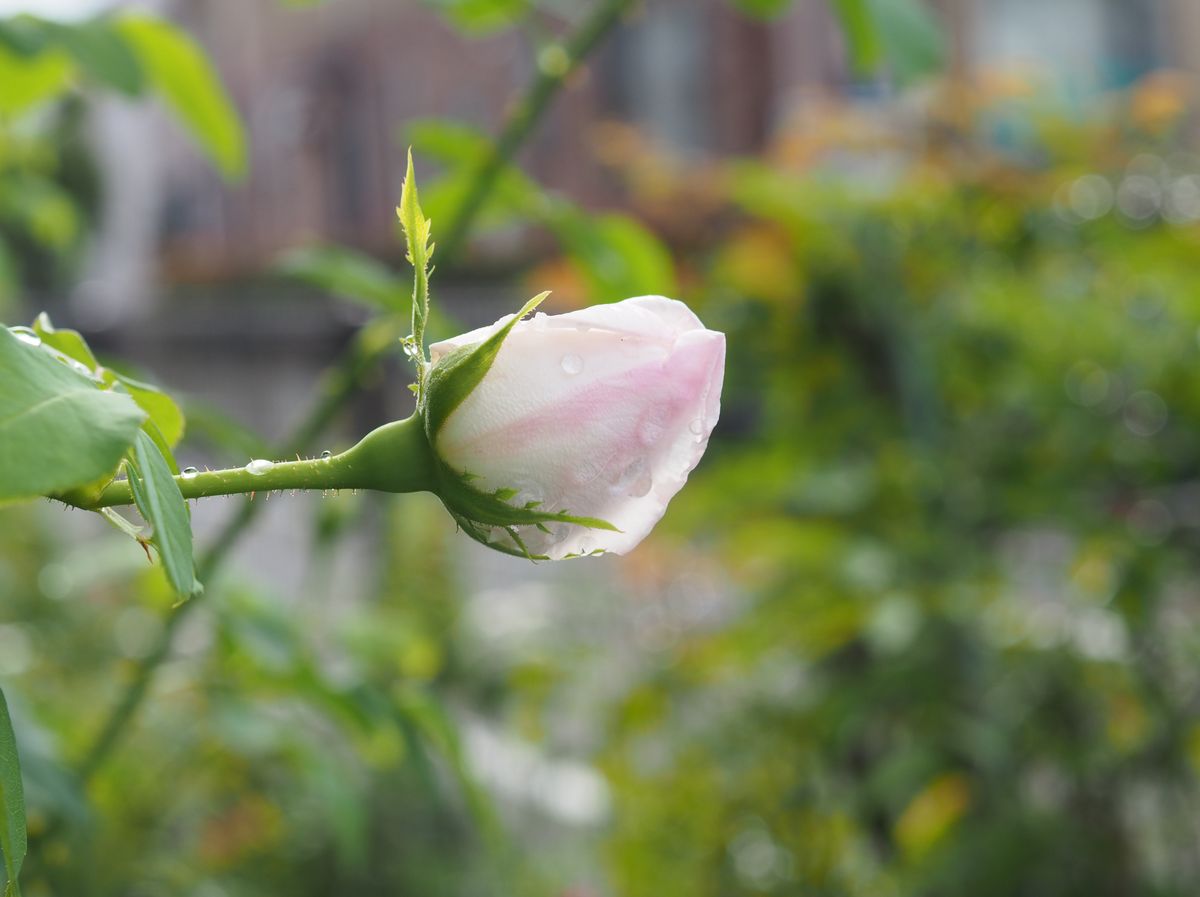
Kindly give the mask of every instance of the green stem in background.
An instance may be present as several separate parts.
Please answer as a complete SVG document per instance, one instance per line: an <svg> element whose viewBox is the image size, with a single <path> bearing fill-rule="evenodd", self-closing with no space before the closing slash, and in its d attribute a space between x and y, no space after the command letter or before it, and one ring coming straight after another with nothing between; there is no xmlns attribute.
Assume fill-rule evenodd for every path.
<svg viewBox="0 0 1200 897"><path fill-rule="evenodd" d="M444 262L454 258L504 168L528 138L566 79L633 7L637 0L604 0L563 45L562 53L543 61L536 76L514 108L485 163L480 167L441 239L439 253ZM397 315L364 327L348 352L332 368L318 391L318 401L277 454L286 458L303 451L329 426L352 394L402 338L404 325ZM177 607L169 617L153 650L137 665L77 768L80 781L86 785L111 755L146 694L157 668L166 660L181 622L201 601L197 597ZM264 504L246 502L197 562L197 577L208 583L240 536L261 510Z"/></svg>
<svg viewBox="0 0 1200 897"><path fill-rule="evenodd" d="M633 8L637 0L608 0L596 8L592 14L564 44L547 48L538 59L538 74L513 109L491 152L476 172L456 215L439 241L442 259L454 256L505 167L528 138L569 75L587 58L624 15Z"/></svg>
<svg viewBox="0 0 1200 897"><path fill-rule="evenodd" d="M340 454L316 459L281 462L254 459L244 467L182 474L175 477L183 497L189 499L280 490L313 490L368 489L398 493L422 491L432 482L432 465L429 449L420 418L415 416L386 425L372 432L352 448ZM104 489L92 508L133 504L129 480L118 480Z"/></svg>

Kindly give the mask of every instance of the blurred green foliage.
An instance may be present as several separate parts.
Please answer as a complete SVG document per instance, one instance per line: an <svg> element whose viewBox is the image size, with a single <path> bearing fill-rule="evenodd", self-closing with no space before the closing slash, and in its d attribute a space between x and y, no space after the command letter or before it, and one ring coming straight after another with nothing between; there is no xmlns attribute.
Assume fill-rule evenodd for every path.
<svg viewBox="0 0 1200 897"><path fill-rule="evenodd" d="M166 21L142 14L120 13L74 23L63 23L27 14L0 18L0 213L0 317L13 310L15 296L23 289L60 289L71 277L89 225L93 223L101 199L101 187L82 133L88 96L104 90L132 99L157 91L224 175L234 180L245 172L246 152L240 121L206 56L189 35Z"/></svg>
<svg viewBox="0 0 1200 897"><path fill-rule="evenodd" d="M762 894L1191 894L1200 886L1194 848L1198 817L1197 540L1200 290L1193 272L1200 232L1200 160L1171 141L1169 123L1142 126L1166 86L1152 81L1123 100L1115 119L1071 126L1017 102L1034 138L1017 153L1000 153L983 139L994 101L950 88L931 100L928 125L902 144L852 110L824 110L827 131L859 138L841 147L809 129L782 134L771 159L723 166L723 182L740 219L693 258L698 313L731 337L725 444L674 504L669 522L686 541L664 554L684 571L701 557L735 582L732 610L710 632L677 625L660 657L609 710L603 762L619 794L609 851L617 893L631 895Z"/></svg>
<svg viewBox="0 0 1200 897"><path fill-rule="evenodd" d="M487 227L545 229L559 249L527 276L571 304L651 291L676 292L730 339L724 419L708 456L653 538L598 582L548 577L500 593L475 591L458 540L434 502L342 496L314 503L301 594L277 595L228 575L212 583L122 750L85 793L72 771L129 669L152 650L174 597L164 576L114 539L64 537L59 509L0 508L0 666L21 745L31 823L26 894L363 894L693 897L736 895L1193 895L1200 886L1197 833L1200 480L1200 342L1200 162L1179 130L1185 103L1168 80L1150 79L1095 118L1053 114L1030 85L944 85L920 110L829 105L782 131L761 158L686 164L625 133L600 148L626 178L631 212L597 218L506 168L485 212ZM523 811L483 768L505 753L498 739L471 753L473 721L600 771L608 791L604 823ZM407 292L385 268L341 250L323 248L290 255L287 272L393 313ZM426 211L442 220L488 144L459 125L423 123L412 140L445 167ZM366 599L342 602L337 545L350 534L369 534ZM192 414L207 442L242 460L249 437L215 415ZM561 768L537 796L545 805L582 787ZM863 41L860 54L881 56L909 23ZM503 625L479 621L511 605Z"/></svg>

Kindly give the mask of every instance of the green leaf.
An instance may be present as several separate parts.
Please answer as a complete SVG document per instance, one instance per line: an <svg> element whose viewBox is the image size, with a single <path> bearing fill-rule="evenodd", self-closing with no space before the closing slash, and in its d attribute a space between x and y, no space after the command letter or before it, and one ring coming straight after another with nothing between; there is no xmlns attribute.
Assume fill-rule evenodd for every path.
<svg viewBox="0 0 1200 897"><path fill-rule="evenodd" d="M455 723L434 693L429 690L413 686L402 686L396 690L395 707L398 723L406 729L409 724L422 738L448 765L465 799L474 821L491 848L497 847L503 838L503 829L485 789L480 786L472 773Z"/></svg>
<svg viewBox="0 0 1200 897"><path fill-rule="evenodd" d="M0 116L15 116L27 111L33 107L57 97L66 91L70 83L71 65L66 56L56 51L43 52L33 57L25 57L4 46L0 45L0 98Z"/></svg>
<svg viewBox="0 0 1200 897"><path fill-rule="evenodd" d="M127 392L149 416L144 426L153 438L160 440L167 454L181 440L185 427L184 415L174 400L155 386L103 367L98 362L80 333L70 329L56 329L47 314L42 311L35 320L33 328L45 345L88 367L108 388L118 384L118 391Z"/></svg>
<svg viewBox="0 0 1200 897"><path fill-rule="evenodd" d="M769 18L779 15L791 5L791 0L733 0L733 5L742 11L759 18Z"/></svg>
<svg viewBox="0 0 1200 897"><path fill-rule="evenodd" d="M854 70L863 75L877 72L885 63L893 77L903 84L938 71L945 63L945 38L937 19L922 0L834 0L833 8L840 20Z"/></svg>
<svg viewBox="0 0 1200 897"><path fill-rule="evenodd" d="M340 297L355 300L384 311L396 311L406 307L408 300L406 285L384 265L367 255L336 246L314 246L289 251L279 261L275 269L281 274L303 281Z"/></svg>
<svg viewBox="0 0 1200 897"><path fill-rule="evenodd" d="M71 329L58 329L54 327L47 313L41 312L34 321L33 329L45 345L51 347L86 366L93 371L97 371L100 366L81 334Z"/></svg>
<svg viewBox="0 0 1200 897"><path fill-rule="evenodd" d="M470 33L481 34L491 32L511 26L522 18L530 11L531 3L527 0L427 0L436 8L449 18L451 22L461 29Z"/></svg>
<svg viewBox="0 0 1200 897"><path fill-rule="evenodd" d="M246 166L245 139L240 122L229 98L204 53L190 37L166 21L145 15L127 14L114 20L115 27L134 50L149 82L156 87L226 177L235 180L244 174Z"/></svg>
<svg viewBox="0 0 1200 897"><path fill-rule="evenodd" d="M131 489L138 510L153 529L151 540L157 550L170 584L183 599L189 597L198 591L199 586L195 579L192 535L189 512L183 496L159 447L147 433L139 431L135 441L132 462L127 467Z"/></svg>
<svg viewBox="0 0 1200 897"><path fill-rule="evenodd" d="M894 77L901 83L908 83L937 72L944 67L946 60L945 36L936 17L921 0L872 0L875 17L886 57Z"/></svg>
<svg viewBox="0 0 1200 897"><path fill-rule="evenodd" d="M870 0L832 0L832 7L839 20L849 53L852 66L858 74L868 74L874 72L878 67L882 58L880 38L874 18Z"/></svg>
<svg viewBox="0 0 1200 897"><path fill-rule="evenodd" d="M0 210L39 244L60 252L69 248L79 236L83 226L81 214L75 197L60 184L46 176L30 171L8 171L5 178L4 191L0 195Z"/></svg>
<svg viewBox="0 0 1200 897"><path fill-rule="evenodd" d="M431 222L423 215L419 202L419 195L415 177L411 149L408 154L406 175L402 188L401 202L397 212L406 236L409 262L416 266L418 261L427 262Z"/></svg>
<svg viewBox="0 0 1200 897"><path fill-rule="evenodd" d="M656 293L671 295L678 291L672 254L650 230L628 215L597 216L583 211L569 201L545 194L538 185L513 166L506 166L500 175L487 207L507 223L515 217L544 224L559 238L587 283L593 302L614 301L635 295ZM437 182L427 205L447 211L459 205L479 164L491 154L490 140L468 125L437 120L422 120L410 125L406 132L419 149L449 166L451 173Z"/></svg>
<svg viewBox="0 0 1200 897"><path fill-rule="evenodd" d="M143 91L144 83L142 67L134 52L108 19L97 19L77 24L45 23L49 34L69 55L83 72L96 82L107 85L128 96L137 96Z"/></svg>
<svg viewBox="0 0 1200 897"><path fill-rule="evenodd" d="M0 690L0 851L3 855L7 883L4 893L6 897L20 897L18 878L27 848L26 818L21 768L12 724L4 694Z"/></svg>
<svg viewBox="0 0 1200 897"><path fill-rule="evenodd" d="M492 155L493 143L490 137L473 126L459 122L436 119L424 119L406 124L405 133L418 151L442 163L447 172L425 190L424 207L432 220L450 220L461 207L480 168ZM480 213L480 224L503 225L512 223L514 216L536 216L542 214L548 200L541 187L514 165L506 163L501 169Z"/></svg>
<svg viewBox="0 0 1200 897"><path fill-rule="evenodd" d="M44 20L28 14L23 14L7 19L0 19L0 48L6 49L19 56L28 58L36 56L44 50L48 41L48 36Z"/></svg>
<svg viewBox="0 0 1200 897"><path fill-rule="evenodd" d="M178 405L171 397L154 386L121 374L116 374L115 378L120 385L149 416L146 426L152 425L159 431L166 446L172 449L178 444L185 431L185 417Z"/></svg>
<svg viewBox="0 0 1200 897"><path fill-rule="evenodd" d="M96 383L71 369L41 349L24 344L6 328L0 327L0 424L0 501L57 493L112 475L146 417L130 397L98 389Z"/></svg>
<svg viewBox="0 0 1200 897"><path fill-rule="evenodd" d="M560 208L549 216L548 221L587 283L594 303L613 302L632 296L649 294L672 295L677 294L677 282L671 253L652 232L629 216L617 214L598 216L589 215L570 208Z"/></svg>
<svg viewBox="0 0 1200 897"><path fill-rule="evenodd" d="M424 336L428 313L428 286L429 260L433 252L433 246L429 244L431 221L425 217L420 207L418 190L414 173L411 149L408 154L406 175L402 189L401 203L397 211L406 239L408 258L414 269L414 287L412 299L412 323L414 344L419 351L420 365L424 366Z"/></svg>

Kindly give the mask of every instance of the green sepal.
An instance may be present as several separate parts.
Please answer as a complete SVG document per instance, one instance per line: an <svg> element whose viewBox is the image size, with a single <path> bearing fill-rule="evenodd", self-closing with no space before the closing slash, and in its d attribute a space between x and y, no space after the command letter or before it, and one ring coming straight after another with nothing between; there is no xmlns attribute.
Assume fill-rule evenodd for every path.
<svg viewBox="0 0 1200 897"><path fill-rule="evenodd" d="M437 481L437 492L452 514L466 517L478 524L501 527L518 526L535 526L548 523L567 523L591 528L619 532L617 528L607 521L597 518L573 515L567 510L556 512L541 510L535 507L510 505L503 497L504 489L497 492L486 492L473 487L460 475L438 459L436 475Z"/></svg>
<svg viewBox="0 0 1200 897"><path fill-rule="evenodd" d="M502 527L513 540L514 546L500 541L493 541L484 527L458 514L451 512L452 516L462 531L472 539L487 547L515 557L523 558L534 562L553 560L549 555L531 553L514 527ZM566 554L563 559L576 558L586 556L581 554ZM589 553L593 555L604 555L603 549ZM548 531L542 524L536 524L537 528Z"/></svg>
<svg viewBox="0 0 1200 897"><path fill-rule="evenodd" d="M536 561L541 560L549 560L549 556L541 555L531 555L528 551L522 552L501 542L492 541L486 529L465 517L451 512L452 516L461 530L473 540L492 549L514 556Z"/></svg>
<svg viewBox="0 0 1200 897"><path fill-rule="evenodd" d="M540 305L550 293L543 292L531 300L495 333L480 343L459 348L444 356L428 373L423 411L426 433L430 443L436 449L437 436L445 422L486 376L506 339L518 322Z"/></svg>

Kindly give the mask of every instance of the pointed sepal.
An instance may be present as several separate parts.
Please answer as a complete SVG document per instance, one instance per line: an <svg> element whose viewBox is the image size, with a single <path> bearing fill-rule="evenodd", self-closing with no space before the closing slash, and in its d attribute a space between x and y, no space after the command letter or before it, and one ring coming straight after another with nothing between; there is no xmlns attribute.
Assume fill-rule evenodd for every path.
<svg viewBox="0 0 1200 897"><path fill-rule="evenodd" d="M479 384L492 366L504 342L519 321L534 310L545 300L549 293L544 292L533 298L516 314L510 317L496 332L480 343L456 349L440 359L428 374L425 392L424 417L427 436L435 449L437 436L445 422Z"/></svg>

